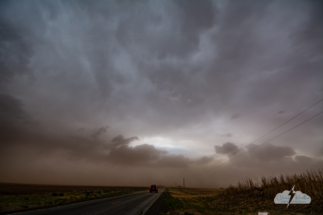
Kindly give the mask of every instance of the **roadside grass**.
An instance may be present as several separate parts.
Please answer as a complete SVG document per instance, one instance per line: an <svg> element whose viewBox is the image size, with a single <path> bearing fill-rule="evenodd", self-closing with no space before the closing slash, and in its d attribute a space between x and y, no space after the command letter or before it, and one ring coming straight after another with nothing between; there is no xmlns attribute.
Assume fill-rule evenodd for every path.
<svg viewBox="0 0 323 215"><path fill-rule="evenodd" d="M259 183L250 179L238 183L237 186L229 186L228 188L220 190L218 189L168 188L165 194L163 208L160 215L177 215L192 214L196 215L207 214L222 214L226 215L233 214L243 214L247 215L256 214L259 212L268 212L272 215L313 214L323 214L323 173L321 169L320 171L308 171L304 173L298 174L267 178L263 177ZM277 193L281 193L285 190L291 190L295 184L294 190L303 192L311 197L311 204L292 204L288 206L284 204L279 205L274 203L274 199Z"/></svg>
<svg viewBox="0 0 323 215"><path fill-rule="evenodd" d="M259 191L263 189L263 196L267 198L275 198L276 194L285 190L290 190L295 184L295 190L299 190L308 195L314 197L323 198L323 170L316 171L308 171L304 173L291 175L281 175L278 177L275 176L267 178L266 177L262 177L260 182L255 182L251 179L247 179L243 182L239 182L237 186L231 186L226 189L226 194L245 193L247 192L252 193L255 189L256 186Z"/></svg>
<svg viewBox="0 0 323 215"><path fill-rule="evenodd" d="M218 194L218 189L206 189L188 188L182 189L184 188L167 188L163 201L162 212L161 210L160 215L172 215L179 214L183 215L204 214L212 214L212 208L210 208L209 203L213 201L214 196Z"/></svg>
<svg viewBox="0 0 323 215"><path fill-rule="evenodd" d="M90 191L77 191L77 190L69 192L59 193L54 192L52 193L37 194L15 195L0 195L0 212L2 213L6 212L10 212L40 208L48 207L67 204L85 201L121 195L147 190L147 188L137 187L132 187L130 188L106 189L98 189Z"/></svg>
<svg viewBox="0 0 323 215"><path fill-rule="evenodd" d="M281 213L288 214L300 213L309 214L323 214L323 170L318 170L316 171L307 171L303 173L290 175L281 175L278 177L274 176L266 178L264 177L261 178L260 182L256 182L250 179L246 179L245 181L239 182L237 186L231 186L224 190L223 196L231 196L243 198L248 198L255 202L255 204L262 204L264 209L266 207L268 211L271 211L277 209L277 212L274 211L270 214L283 214ZM294 185L295 185L294 191L300 191L310 196L311 198L311 203L303 205L297 204L293 204L286 208L286 205L277 205L273 203L276 194L283 192L285 190L291 190Z"/></svg>

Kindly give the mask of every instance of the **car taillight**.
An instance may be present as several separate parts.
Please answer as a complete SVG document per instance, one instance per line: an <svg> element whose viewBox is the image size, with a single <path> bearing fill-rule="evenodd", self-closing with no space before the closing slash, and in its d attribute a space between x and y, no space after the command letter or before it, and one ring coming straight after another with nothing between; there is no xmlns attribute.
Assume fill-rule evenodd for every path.
<svg viewBox="0 0 323 215"><path fill-rule="evenodd" d="M157 190L157 187L156 188Z"/></svg>
<svg viewBox="0 0 323 215"><path fill-rule="evenodd" d="M151 190L151 187L150 188Z"/></svg>

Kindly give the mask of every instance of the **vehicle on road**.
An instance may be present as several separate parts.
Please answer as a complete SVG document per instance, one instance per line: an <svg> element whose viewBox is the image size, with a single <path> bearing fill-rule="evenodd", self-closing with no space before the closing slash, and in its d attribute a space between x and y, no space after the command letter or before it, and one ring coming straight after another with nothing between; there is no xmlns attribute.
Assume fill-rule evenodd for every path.
<svg viewBox="0 0 323 215"><path fill-rule="evenodd" d="M152 191L156 191L154 192L158 193L158 187L155 185L151 185L150 188L150 194Z"/></svg>

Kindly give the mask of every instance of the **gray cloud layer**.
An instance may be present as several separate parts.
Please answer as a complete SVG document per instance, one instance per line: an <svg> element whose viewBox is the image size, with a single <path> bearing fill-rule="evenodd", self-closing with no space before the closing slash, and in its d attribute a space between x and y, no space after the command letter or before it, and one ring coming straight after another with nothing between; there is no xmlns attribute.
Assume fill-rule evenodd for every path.
<svg viewBox="0 0 323 215"><path fill-rule="evenodd" d="M322 1L260 1L256 2L248 1L169 1L165 2L117 1L82 2L78 1L26 1L22 2L1 1L0 8L0 126L1 170L6 173L0 181L18 181L19 177L28 181L62 183L59 178L50 179L39 176L54 173L70 172L68 182L72 183L83 175L85 179L82 183L103 183L108 171L115 171L116 178L109 178L111 183L127 183L129 176L117 169L121 166L136 172L136 184L144 183L139 174L147 168L162 168L165 183L183 175L208 166L222 158L232 159L235 155L232 150L240 149L322 98L323 28ZM228 177L242 165L249 170L238 174L242 177L248 174L260 174L262 169L274 172L288 170L299 171L309 168L316 168L322 157L322 115L265 146L246 154L240 163L229 162L227 170L222 173ZM292 122L254 144L259 144L322 110L321 103ZM93 181L85 176L87 171L93 174L100 172L102 180ZM206 181L215 179L211 175L209 179L192 179L196 186L203 186ZM183 153L162 150L163 147L183 149ZM25 173L17 165L20 161L30 173ZM65 166L62 170L54 168L58 163ZM41 180L37 181L31 174L37 174ZM251 165L256 160L262 167ZM151 174L147 179L156 180ZM164 140L158 143L151 140Z"/></svg>

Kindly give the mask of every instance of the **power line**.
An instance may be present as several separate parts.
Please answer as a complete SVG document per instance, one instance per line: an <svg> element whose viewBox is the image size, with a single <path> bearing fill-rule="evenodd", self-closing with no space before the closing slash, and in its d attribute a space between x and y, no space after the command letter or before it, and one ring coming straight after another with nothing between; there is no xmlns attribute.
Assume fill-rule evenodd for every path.
<svg viewBox="0 0 323 215"><path fill-rule="evenodd" d="M230 160L230 161L234 160L251 151L267 143L269 143L269 141L273 140L292 130L309 121L314 118L323 113L323 111L306 120L286 131L263 143L253 148L248 151L241 154L231 159ZM207 172L219 166L224 163L220 163L220 164L214 167L213 168L206 171L204 172Z"/></svg>
<svg viewBox="0 0 323 215"><path fill-rule="evenodd" d="M305 112L319 103L323 101L323 99L320 100L307 108L296 115L282 124L277 127L273 129L267 133L263 135L257 139L255 140L251 143L249 144L252 144L266 136L279 128L286 124L300 115ZM235 154L239 152L243 149L247 147L248 146L246 146L239 149L234 152L234 154ZM220 165L221 163L222 162L218 163ZM203 169L202 173L204 171ZM207 169L206 171L208 171ZM211 168L212 170L212 167Z"/></svg>
<svg viewBox="0 0 323 215"><path fill-rule="evenodd" d="M302 111L298 114L293 117L282 124L275 128L269 132L263 135L251 143L253 143L257 141L271 133L281 127L297 117L311 108L319 103L323 101L323 99L320 100L314 104Z"/></svg>

